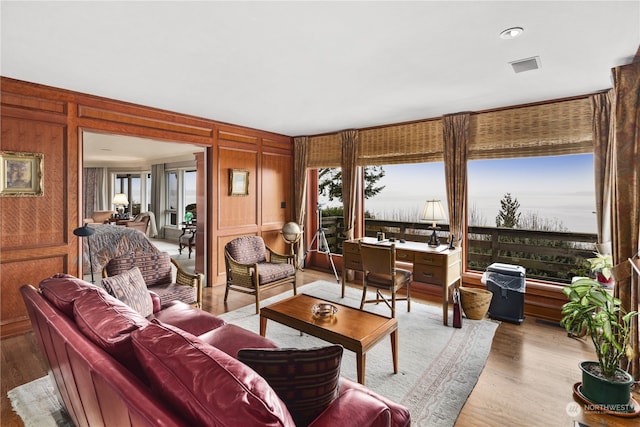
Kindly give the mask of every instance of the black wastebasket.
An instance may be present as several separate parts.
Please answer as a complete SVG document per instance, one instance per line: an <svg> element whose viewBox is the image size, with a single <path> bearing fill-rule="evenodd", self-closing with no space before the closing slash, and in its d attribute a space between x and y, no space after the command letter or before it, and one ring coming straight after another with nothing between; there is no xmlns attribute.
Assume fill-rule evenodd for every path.
<svg viewBox="0 0 640 427"><path fill-rule="evenodd" d="M521 266L499 263L495 263L488 266L481 280L493 294L488 313L489 317L499 320L507 321L513 323L521 324L524 319L524 303L526 280L525 268Z"/></svg>

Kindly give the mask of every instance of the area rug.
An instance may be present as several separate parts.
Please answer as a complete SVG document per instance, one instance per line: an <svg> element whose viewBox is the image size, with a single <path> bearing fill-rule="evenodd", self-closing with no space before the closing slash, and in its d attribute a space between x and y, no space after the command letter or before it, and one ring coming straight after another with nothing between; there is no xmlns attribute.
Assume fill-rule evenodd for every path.
<svg viewBox="0 0 640 427"><path fill-rule="evenodd" d="M45 376L10 390L7 394L11 402L13 409L22 419L26 427L74 427L65 410L59 402L56 396L53 385L49 377Z"/></svg>
<svg viewBox="0 0 640 427"><path fill-rule="evenodd" d="M474 320L464 319L462 329L446 327L442 324L442 307L419 304L412 301L411 312L407 314L405 302L398 302L396 308L399 327L399 373L394 375L393 370L390 339L383 340L367 353L365 379L367 387L409 408L414 426L453 426L458 415L483 370L498 323L490 320ZM326 345L326 342L274 322L268 320L266 336L281 347L305 348ZM341 285L332 282L318 281L302 287L297 291L326 300L354 307L359 307L361 293L358 289L348 288L345 298L341 298ZM255 314L255 304L221 315L226 321L258 333L259 329L259 316ZM341 374L349 379L356 380L356 360L353 352L344 351ZM389 316L391 311L383 303L364 306L366 310ZM260 302L264 306L292 295L291 291Z"/></svg>

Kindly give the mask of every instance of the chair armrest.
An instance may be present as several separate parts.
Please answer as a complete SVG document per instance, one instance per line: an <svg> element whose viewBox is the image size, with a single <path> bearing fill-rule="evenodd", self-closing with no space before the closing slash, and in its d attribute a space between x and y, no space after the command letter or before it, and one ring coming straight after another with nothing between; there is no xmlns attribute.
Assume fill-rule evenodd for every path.
<svg viewBox="0 0 640 427"><path fill-rule="evenodd" d="M339 425L344 425L346 419L348 424L361 427L386 427L391 425L391 418L390 409L383 403L379 400L359 390L351 389L342 394L331 403L308 427L333 427Z"/></svg>
<svg viewBox="0 0 640 427"><path fill-rule="evenodd" d="M176 268L176 283L179 285L195 287L196 291L197 304L198 308L202 307L203 279L203 275L197 273L193 274L186 271L182 269L178 262L171 258L171 262Z"/></svg>
<svg viewBox="0 0 640 427"><path fill-rule="evenodd" d="M231 274L231 283L235 286L240 286L248 288L254 288L257 284L258 276L256 272L258 267L257 264L244 264L237 262L225 249L225 259L227 267L227 274Z"/></svg>
<svg viewBox="0 0 640 427"><path fill-rule="evenodd" d="M295 257L294 255L287 255L279 253L273 250L267 246L265 246L269 254L269 262L274 263L293 263L293 261Z"/></svg>

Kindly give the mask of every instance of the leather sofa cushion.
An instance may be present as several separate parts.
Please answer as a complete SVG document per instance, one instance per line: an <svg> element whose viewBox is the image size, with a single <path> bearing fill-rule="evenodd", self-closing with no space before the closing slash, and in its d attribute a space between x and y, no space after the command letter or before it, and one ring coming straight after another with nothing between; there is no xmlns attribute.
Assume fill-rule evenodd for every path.
<svg viewBox="0 0 640 427"><path fill-rule="evenodd" d="M114 298L101 289L94 289L88 291L74 302L74 315L76 323L81 332L93 342L112 356L140 378L145 379L139 363L133 352L130 333L150 323L136 311L122 302Z"/></svg>
<svg viewBox="0 0 640 427"><path fill-rule="evenodd" d="M68 274L56 274L41 281L39 285L40 290L43 296L58 309L73 319L73 307L74 301L90 289L99 289L96 286Z"/></svg>
<svg viewBox="0 0 640 427"><path fill-rule="evenodd" d="M153 312L153 303L146 285L138 267L134 267L123 273L111 277L103 278L102 283L107 292L116 298L134 309L144 317L150 316Z"/></svg>
<svg viewBox="0 0 640 427"><path fill-rule="evenodd" d="M245 329L232 324L225 324L225 325L201 335L198 338L204 342L213 346L233 357L237 359L238 351L243 348L278 348L271 340L266 338Z"/></svg>
<svg viewBox="0 0 640 427"><path fill-rule="evenodd" d="M159 324L151 323L147 326L131 333L134 351L144 369L152 388L170 405L192 425L230 426L234 425L250 427L279 426L295 426L291 416L282 402L266 381L245 365L218 349L173 328Z"/></svg>
<svg viewBox="0 0 640 427"><path fill-rule="evenodd" d="M338 389L340 369L343 347L339 345L304 349L241 349L238 353L238 359L248 365L267 381L285 403L295 422L298 427L307 426L334 401L338 394Z"/></svg>
<svg viewBox="0 0 640 427"><path fill-rule="evenodd" d="M166 306L160 311L149 317L148 320L156 319L166 324L172 325L182 330L197 336L204 334L225 324L224 320L209 313L202 310L196 309L188 304L180 301L174 301Z"/></svg>

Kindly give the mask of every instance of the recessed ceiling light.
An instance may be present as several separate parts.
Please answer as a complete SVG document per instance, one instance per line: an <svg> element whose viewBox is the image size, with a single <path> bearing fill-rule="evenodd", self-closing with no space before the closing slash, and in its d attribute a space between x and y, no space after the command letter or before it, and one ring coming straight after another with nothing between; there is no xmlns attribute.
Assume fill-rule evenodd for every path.
<svg viewBox="0 0 640 427"><path fill-rule="evenodd" d="M517 38L518 37L523 33L524 29L521 27L514 27L506 29L499 34L500 38L505 40Z"/></svg>

